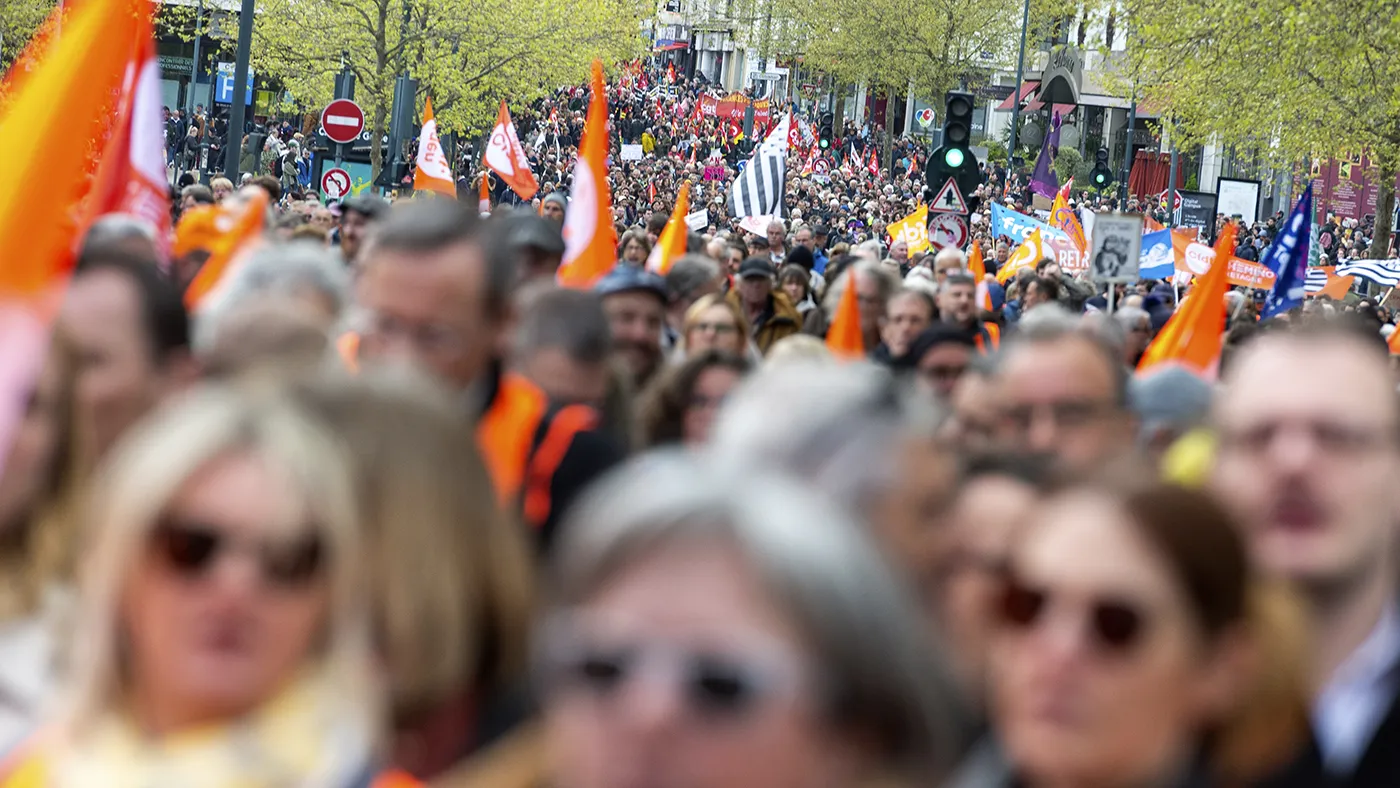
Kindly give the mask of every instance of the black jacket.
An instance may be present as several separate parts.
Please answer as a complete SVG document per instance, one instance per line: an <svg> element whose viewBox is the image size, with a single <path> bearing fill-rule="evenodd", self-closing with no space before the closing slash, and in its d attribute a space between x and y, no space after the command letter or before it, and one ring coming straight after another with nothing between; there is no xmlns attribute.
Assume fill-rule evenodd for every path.
<svg viewBox="0 0 1400 788"><path fill-rule="evenodd" d="M1391 699L1390 705L1376 732L1364 751L1353 773L1348 777L1339 778L1325 773L1321 753L1315 741L1311 742L1295 761L1273 778L1261 784L1259 788L1400 788L1400 695Z"/></svg>

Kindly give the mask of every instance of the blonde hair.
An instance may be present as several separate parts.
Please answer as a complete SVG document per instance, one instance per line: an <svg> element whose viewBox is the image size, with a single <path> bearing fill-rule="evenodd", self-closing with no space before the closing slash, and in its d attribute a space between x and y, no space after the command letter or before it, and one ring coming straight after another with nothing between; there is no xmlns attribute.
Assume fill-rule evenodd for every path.
<svg viewBox="0 0 1400 788"><path fill-rule="evenodd" d="M683 325L682 336L688 335L698 321L703 313L716 306L722 307L729 311L735 320L741 336L747 338L750 334L750 327L742 309L721 294L711 293L703 296L698 299L686 310Z"/></svg>
<svg viewBox="0 0 1400 788"><path fill-rule="evenodd" d="M803 363L820 363L833 360L833 356L822 340L814 336L806 334L794 334L780 340L774 344L766 358L764 365L765 369Z"/></svg>
<svg viewBox="0 0 1400 788"><path fill-rule="evenodd" d="M294 395L346 442L354 470L367 557L373 625L381 660L387 663L390 701L395 721L402 724L469 689L482 695L522 678L526 666L528 631L532 614L533 570L530 548L519 524L500 510L470 425L448 396L425 379L381 371L362 374L353 379L329 374L299 386Z"/></svg>
<svg viewBox="0 0 1400 788"><path fill-rule="evenodd" d="M311 522L320 533L326 549L329 602L321 657L327 679L340 688L346 713L371 736L380 715L368 638L368 610L361 597L360 546L350 474L332 438L283 398L269 392L210 387L192 392L134 429L117 446L97 475L87 511L87 553L81 572L75 636L71 648L70 696L59 720L59 733L73 739L121 702L125 688L120 606L124 590L164 509L191 477L214 461L236 454L251 454L270 465L296 496L287 513L268 527L292 530Z"/></svg>

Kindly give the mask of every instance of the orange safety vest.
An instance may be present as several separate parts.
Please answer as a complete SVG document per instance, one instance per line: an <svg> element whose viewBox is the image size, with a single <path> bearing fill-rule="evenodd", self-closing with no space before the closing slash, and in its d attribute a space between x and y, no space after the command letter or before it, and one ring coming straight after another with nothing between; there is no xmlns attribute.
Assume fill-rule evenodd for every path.
<svg viewBox="0 0 1400 788"><path fill-rule="evenodd" d="M390 771L380 774L374 781L371 788L420 788L425 784L405 772L399 771Z"/></svg>
<svg viewBox="0 0 1400 788"><path fill-rule="evenodd" d="M577 434L597 427L597 416L593 409L583 405L567 406L554 413L541 439L536 442L541 426L549 415L549 403L544 393L531 382L513 372L502 375L494 400L478 424L477 439L497 493L499 503L506 508L522 504L525 521L533 527L539 527L548 519L552 506L550 487L554 475Z"/></svg>
<svg viewBox="0 0 1400 788"><path fill-rule="evenodd" d="M1000 326L994 323L983 323L975 338L975 342L978 352L984 354L995 351L999 348L1000 340Z"/></svg>

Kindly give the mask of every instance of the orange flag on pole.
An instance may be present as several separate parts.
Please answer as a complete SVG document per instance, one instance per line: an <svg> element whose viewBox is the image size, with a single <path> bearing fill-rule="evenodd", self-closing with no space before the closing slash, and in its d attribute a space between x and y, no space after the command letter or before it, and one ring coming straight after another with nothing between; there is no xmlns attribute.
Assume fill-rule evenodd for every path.
<svg viewBox="0 0 1400 788"><path fill-rule="evenodd" d="M610 189L607 179L607 160L609 143L607 125L607 105L601 60L594 60L592 65L591 94L578 158L573 168L573 179L563 231L566 248L557 277L562 286L589 289L616 264L616 230L613 223Z"/></svg>
<svg viewBox="0 0 1400 788"><path fill-rule="evenodd" d="M1020 270L1024 268L1035 269L1038 264L1045 256L1045 249L1040 229L1036 227L1029 235L1024 242L1016 248L997 272L996 278L999 283L1006 284Z"/></svg>
<svg viewBox="0 0 1400 788"><path fill-rule="evenodd" d="M1072 178L1057 193L1050 210L1048 223L1066 234L1082 256L1086 253L1087 247L1084 231L1080 221L1073 208L1069 207L1068 203L1069 195L1073 182Z"/></svg>
<svg viewBox="0 0 1400 788"><path fill-rule="evenodd" d="M1206 272L1198 277L1184 304L1168 321L1143 355L1137 368L1138 373L1162 364L1177 364L1208 379L1214 379L1218 369L1226 318L1224 297L1229 288L1227 262L1235 248L1237 225L1232 222L1225 228L1216 244L1214 261Z"/></svg>
<svg viewBox="0 0 1400 788"><path fill-rule="evenodd" d="M968 255L968 268L976 283L975 297L980 310L992 312L992 302L988 285L986 281L986 269L980 243L973 241L970 245L970 251Z"/></svg>
<svg viewBox="0 0 1400 788"><path fill-rule="evenodd" d="M45 360L49 326L61 300L62 290L74 261L84 213L81 202L89 192L94 130L108 124L132 60L133 48L144 30L149 38L150 0L110 0L83 3L65 13L61 36L46 36L21 56L34 65L27 73L5 77L9 100L0 117L0 263L0 407L0 474Z"/></svg>
<svg viewBox="0 0 1400 788"><path fill-rule="evenodd" d="M491 209L489 174L483 170L480 175L479 182L479 213L483 215L490 214Z"/></svg>
<svg viewBox="0 0 1400 788"><path fill-rule="evenodd" d="M267 193L259 188L250 188L240 194L238 199L226 200L224 204L201 206L185 213L176 231L175 254L180 256L197 249L207 250L209 257L185 292L185 305L193 311L216 288L233 266L239 253L260 236L263 228L269 199Z"/></svg>
<svg viewBox="0 0 1400 788"><path fill-rule="evenodd" d="M860 314L859 299L855 280L856 272L852 268L845 277L845 286L838 304L837 309L826 336L826 346L836 357L844 359L859 359L865 356L864 339L860 324Z"/></svg>
<svg viewBox="0 0 1400 788"><path fill-rule="evenodd" d="M538 192L539 186L531 171L528 158L521 144L503 98L500 104L497 123L490 136L484 154L485 165L500 176L521 199L529 200Z"/></svg>
<svg viewBox="0 0 1400 788"><path fill-rule="evenodd" d="M689 229L685 219L689 211L690 181L684 181L681 186L673 211L656 244L652 249L647 261L647 269L664 276L669 271L673 262L685 253Z"/></svg>
<svg viewBox="0 0 1400 788"><path fill-rule="evenodd" d="M456 187L450 165L441 146L437 132L437 127L430 96L426 100L422 127L420 133L413 186L415 190L428 190L450 197L456 198Z"/></svg>

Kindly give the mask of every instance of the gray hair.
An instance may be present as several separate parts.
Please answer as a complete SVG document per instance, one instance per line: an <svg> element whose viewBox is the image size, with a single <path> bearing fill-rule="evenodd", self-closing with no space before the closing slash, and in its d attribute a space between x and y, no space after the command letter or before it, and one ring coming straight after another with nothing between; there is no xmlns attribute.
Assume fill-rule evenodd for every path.
<svg viewBox="0 0 1400 788"><path fill-rule="evenodd" d="M790 616L805 643L824 703L818 707L829 723L856 736L873 738L883 760L924 785L944 775L960 746L957 693L949 671L913 603L860 527L813 489L782 475L747 467L738 473L701 456L675 453L645 455L604 480L572 511L555 567L552 606L557 611L581 605L629 565L660 548L681 542L712 541L732 547L759 579L765 591Z"/></svg>
<svg viewBox="0 0 1400 788"><path fill-rule="evenodd" d="M518 260L504 233L489 229L488 224L477 216L476 212L458 201L434 199L402 202L393 205L384 220L376 225L369 237L364 259L369 260L377 252L388 250L413 255L436 252L463 244L479 246L485 260L485 291L483 307L493 320L500 321L508 319L512 292L519 277ZM499 222L489 227L498 228Z"/></svg>
<svg viewBox="0 0 1400 788"><path fill-rule="evenodd" d="M1149 313L1139 307L1125 306L1115 311L1113 315L1114 319L1120 324L1126 333L1132 330L1143 321L1147 321L1150 325L1151 318Z"/></svg>
<svg viewBox="0 0 1400 788"><path fill-rule="evenodd" d="M512 339L513 357L519 360L546 348L557 348L574 361L586 364L601 364L606 360L611 348L610 327L599 296L593 292L560 287L549 282L528 289L522 293L519 302L518 320Z"/></svg>
<svg viewBox="0 0 1400 788"><path fill-rule="evenodd" d="M666 288L672 301L691 301L696 292L707 284L715 282L720 274L719 265L713 259L697 254L686 254L675 261L665 276Z"/></svg>
<svg viewBox="0 0 1400 788"><path fill-rule="evenodd" d="M829 320L833 320L842 295L852 276L857 273L874 278L883 304L887 305L894 292L900 288L902 282L897 275L893 274L879 262L862 260L847 267L835 281L831 282L826 291L821 306ZM883 305L880 311L884 313Z"/></svg>
<svg viewBox="0 0 1400 788"><path fill-rule="evenodd" d="M934 435L943 415L932 402L901 386L886 369L870 364L792 363L764 369L746 379L731 395L716 419L709 451L730 464L781 468L811 481L857 511L888 488L898 476L899 462L891 447L898 439Z"/></svg>
<svg viewBox="0 0 1400 788"><path fill-rule="evenodd" d="M1007 358L1023 349L1033 350L1038 345L1052 344L1073 339L1087 342L1098 352L1112 374L1114 382L1114 400L1118 406L1126 409L1130 403L1128 391L1130 372L1122 362L1122 347L1116 347L1095 331L1084 331L1080 320L1058 304L1047 303L1037 306L1026 313L1017 324L1019 330L1009 337L995 357L998 371L1004 366Z"/></svg>
<svg viewBox="0 0 1400 788"><path fill-rule="evenodd" d="M218 288L198 314L195 333L195 346L202 352L214 346L223 323L233 314L256 302L267 300L269 296L291 296L310 291L325 298L339 318L349 300L349 280L343 265L337 262L332 253L318 243L299 241L286 244L269 246L259 250L232 272L226 285Z"/></svg>

